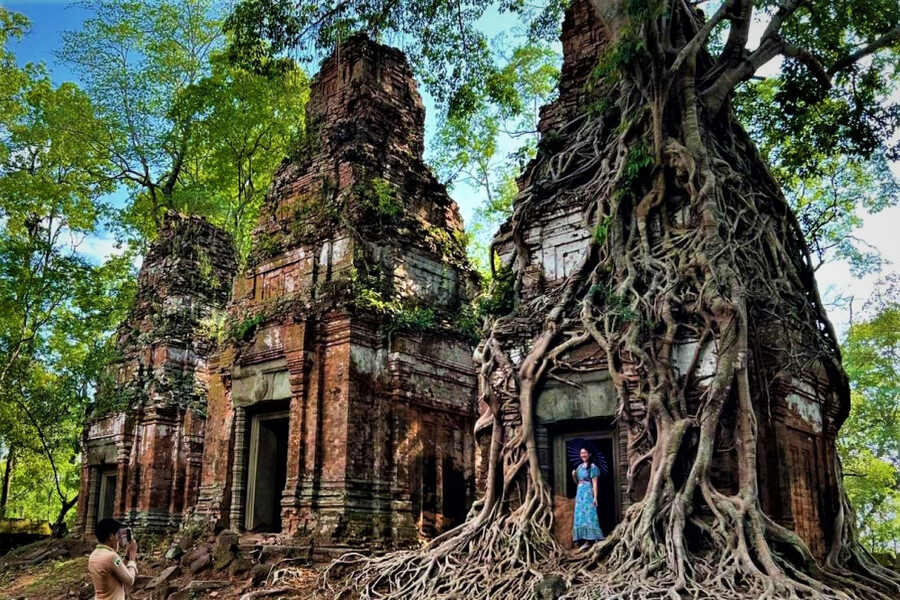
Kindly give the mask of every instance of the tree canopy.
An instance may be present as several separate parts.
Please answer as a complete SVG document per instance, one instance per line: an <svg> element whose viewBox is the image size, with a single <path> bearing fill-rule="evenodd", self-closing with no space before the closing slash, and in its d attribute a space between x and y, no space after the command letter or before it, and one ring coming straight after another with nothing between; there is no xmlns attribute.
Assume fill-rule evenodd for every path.
<svg viewBox="0 0 900 600"><path fill-rule="evenodd" d="M857 522L864 544L873 552L898 552L897 544L900 539L900 376L900 297L897 292L897 281L894 277L883 280L881 291L866 303L864 318L850 326L842 347L844 365L850 379L852 408L848 419L841 430L839 445L843 459L848 493L857 511Z"/></svg>
<svg viewBox="0 0 900 600"><path fill-rule="evenodd" d="M0 9L3 32L0 42L0 76L7 92L0 115L0 339L0 443L6 454L2 497L6 503L0 510L22 514L38 514L58 521L58 528L77 497L80 427L96 378L111 355L107 335L124 314L134 287L130 253L124 253L95 265L78 251L86 237L98 231L113 215L103 196L112 189L105 175L105 156L81 135L102 128L88 97L71 83L54 86L42 66L28 65L20 69L6 47L9 36L23 35L28 23L19 16Z"/></svg>
<svg viewBox="0 0 900 600"><path fill-rule="evenodd" d="M104 0L78 31L66 32L60 57L73 66L85 84L85 91L97 110L100 128L82 134L105 153L107 178L128 188L132 197L123 222L135 241L152 239L166 209L203 215L233 234L241 254L245 257L265 188L274 171L303 130L303 110L308 92L305 74L290 61L280 61L280 72L260 75L231 64L223 58L222 8L210 0L155 0L151 2Z"/></svg>

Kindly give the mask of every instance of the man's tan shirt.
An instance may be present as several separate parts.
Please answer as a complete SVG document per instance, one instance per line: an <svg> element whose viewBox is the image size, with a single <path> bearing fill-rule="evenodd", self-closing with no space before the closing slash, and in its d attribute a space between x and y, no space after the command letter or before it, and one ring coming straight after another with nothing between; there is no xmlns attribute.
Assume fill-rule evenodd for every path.
<svg viewBox="0 0 900 600"><path fill-rule="evenodd" d="M126 593L132 586L138 573L135 561L130 561L126 564L112 548L99 543L89 558L88 568L95 590L95 600L126 600Z"/></svg>

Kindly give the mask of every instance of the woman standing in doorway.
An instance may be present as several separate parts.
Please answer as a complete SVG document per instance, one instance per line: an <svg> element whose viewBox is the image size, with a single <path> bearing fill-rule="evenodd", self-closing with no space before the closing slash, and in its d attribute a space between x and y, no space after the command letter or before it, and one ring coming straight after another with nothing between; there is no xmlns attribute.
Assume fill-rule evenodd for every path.
<svg viewBox="0 0 900 600"><path fill-rule="evenodd" d="M573 524L573 543L585 547L604 538L598 519L597 507L599 468L590 459L591 453L585 448L580 448L581 464L571 472L577 486Z"/></svg>

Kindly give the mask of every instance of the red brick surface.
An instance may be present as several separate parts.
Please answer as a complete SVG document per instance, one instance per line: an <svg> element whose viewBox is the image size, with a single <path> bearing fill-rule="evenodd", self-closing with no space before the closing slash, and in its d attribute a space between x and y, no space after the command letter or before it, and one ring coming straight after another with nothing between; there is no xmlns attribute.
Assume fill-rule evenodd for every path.
<svg viewBox="0 0 900 600"><path fill-rule="evenodd" d="M230 236L200 218L171 213L166 216L158 236L144 260L138 279L138 292L133 307L117 331L116 342L121 358L107 369L111 380L97 393L100 400L114 405L113 413L91 419L85 426L81 489L76 528L84 534L92 533L97 517L100 472L117 472L113 515L130 520L135 527L158 532L177 527L185 510L196 504L204 428L207 378L207 361L214 348L214 341L207 335L201 322L213 310L224 308L235 269L235 257Z"/></svg>
<svg viewBox="0 0 900 600"><path fill-rule="evenodd" d="M282 165L271 188L256 231L250 267L237 279L228 312L233 323L260 314L259 323L245 339L234 340L222 351L210 383L209 410L198 515L238 530L244 528L249 432L254 414L278 407L288 407L287 479L281 501L282 532L327 547L404 545L458 523L472 499L474 470L471 426L475 384L470 342L453 332L451 317L471 292L474 276L466 261L459 210L422 162L424 109L404 57L399 51L354 37L326 61L313 82L307 112L309 143L298 156ZM384 302L427 306L436 312L436 322L425 331L397 329L389 315L358 303L359 286L370 286ZM254 387L261 376L247 374L255 368L268 368L288 379L290 398L250 400L234 396ZM372 182L386 187L400 212L387 217L372 210Z"/></svg>

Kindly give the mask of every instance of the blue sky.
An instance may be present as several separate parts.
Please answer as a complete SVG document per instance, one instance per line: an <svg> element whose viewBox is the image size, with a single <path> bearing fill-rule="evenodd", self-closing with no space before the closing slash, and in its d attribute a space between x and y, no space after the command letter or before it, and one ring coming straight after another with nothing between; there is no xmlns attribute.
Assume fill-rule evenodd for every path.
<svg viewBox="0 0 900 600"><path fill-rule="evenodd" d="M77 5L68 0L0 1L0 6L26 15L32 23L31 31L24 39L13 43L11 47L20 63L31 62L42 62L46 64L55 83L78 80L77 76L64 64L57 60L54 53L61 46L61 36L64 31L77 29L91 11L83 5ZM894 207L879 214L865 217L862 226L854 232L855 236L880 251L889 262L884 271L897 271L900 260L900 236L895 232L900 221L900 207ZM854 308L857 312L870 294L878 276L868 276L858 280L850 274L848 265L833 261L821 267L817 274L818 283L827 304L839 295L855 297ZM473 212L481 201L480 193L465 184L459 184L451 191L468 223L471 219ZM116 251L113 237L101 235L85 240L81 247L82 252L98 259ZM422 89L427 111L426 141L435 131L435 105ZM829 314L839 330L843 330L849 321L849 310L845 308L829 308ZM502 28L502 24L489 15L484 20L483 27L491 35ZM778 64L769 64L766 69L777 70ZM896 176L900 171L897 164L892 169Z"/></svg>

